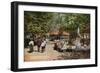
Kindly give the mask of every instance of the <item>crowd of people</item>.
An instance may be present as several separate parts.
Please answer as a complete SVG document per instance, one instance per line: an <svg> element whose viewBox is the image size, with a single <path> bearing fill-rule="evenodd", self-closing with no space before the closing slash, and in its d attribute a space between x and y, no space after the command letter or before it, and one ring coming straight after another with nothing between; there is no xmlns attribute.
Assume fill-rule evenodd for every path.
<svg viewBox="0 0 100 73"><path fill-rule="evenodd" d="M53 44L54 46L52 48L57 51L60 52L64 51L62 50L74 49L83 50L88 49L91 47L88 45L81 45L79 38L77 39L74 41L73 40L74 45L69 45L68 41L62 40L57 40L53 41L54 43ZM42 52L43 53L44 52L46 48L47 40L48 39L44 38L39 37L39 38L33 40L32 38L29 42L29 51L28 52L30 53L35 51L34 48L34 46L37 46L37 52Z"/></svg>
<svg viewBox="0 0 100 73"><path fill-rule="evenodd" d="M29 49L31 50L28 51L29 53L34 52L34 46L37 46L37 51L40 52L44 52L45 51L46 43L47 43L45 38L39 38L41 37L38 38L33 40L32 38L29 42Z"/></svg>
<svg viewBox="0 0 100 73"><path fill-rule="evenodd" d="M76 38L76 39L71 42L71 43L67 40L56 40L54 44L54 50L56 50L60 52L67 51L75 50L76 51L85 51L90 50L90 44L89 43L87 44L88 41L87 40L83 41L86 43L82 43L81 40L83 39L79 38Z"/></svg>

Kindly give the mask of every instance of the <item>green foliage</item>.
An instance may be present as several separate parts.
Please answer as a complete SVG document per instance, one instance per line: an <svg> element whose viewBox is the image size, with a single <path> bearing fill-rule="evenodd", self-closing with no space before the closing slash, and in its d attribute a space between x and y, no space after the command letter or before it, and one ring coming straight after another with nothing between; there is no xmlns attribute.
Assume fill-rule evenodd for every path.
<svg viewBox="0 0 100 73"><path fill-rule="evenodd" d="M88 14L70 13L62 13L46 12L35 12L25 11L24 14L24 32L25 34L29 33L38 34L42 34L42 35L48 32L55 30L59 30L60 32L65 31L71 33L69 34L74 34L70 36L74 36L73 35L75 36L77 33L77 29L80 28L80 33L84 33L88 31L89 33L90 27L89 29L90 25L90 15Z"/></svg>
<svg viewBox="0 0 100 73"><path fill-rule="evenodd" d="M25 28L25 33L30 32L36 34L45 33L49 31L49 24L48 23L49 21L52 17L52 13L38 12L29 12L25 11L24 14L24 21L25 25L24 30Z"/></svg>
<svg viewBox="0 0 100 73"><path fill-rule="evenodd" d="M83 26L88 26L90 23L90 15L88 14L80 14L76 13L78 14L74 13L76 14L72 13L74 14L70 13L68 14L66 14L66 21L68 30L72 31L70 30L74 31L77 30L78 26L80 29L83 29Z"/></svg>

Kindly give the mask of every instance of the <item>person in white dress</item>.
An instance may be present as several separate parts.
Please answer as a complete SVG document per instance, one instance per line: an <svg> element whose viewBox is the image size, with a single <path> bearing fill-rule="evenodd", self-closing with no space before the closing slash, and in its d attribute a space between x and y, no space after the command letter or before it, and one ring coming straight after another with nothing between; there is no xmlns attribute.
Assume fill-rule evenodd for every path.
<svg viewBox="0 0 100 73"><path fill-rule="evenodd" d="M33 40L31 38L31 41L29 43L29 51L28 52L30 53L34 51L33 49L35 48L33 48L34 44Z"/></svg>
<svg viewBox="0 0 100 73"><path fill-rule="evenodd" d="M41 47L41 52L44 52L45 50L46 44L46 42L47 44L46 39L42 42Z"/></svg>
<svg viewBox="0 0 100 73"><path fill-rule="evenodd" d="M81 49L81 47L80 38L77 38L75 43L76 47L76 49Z"/></svg>

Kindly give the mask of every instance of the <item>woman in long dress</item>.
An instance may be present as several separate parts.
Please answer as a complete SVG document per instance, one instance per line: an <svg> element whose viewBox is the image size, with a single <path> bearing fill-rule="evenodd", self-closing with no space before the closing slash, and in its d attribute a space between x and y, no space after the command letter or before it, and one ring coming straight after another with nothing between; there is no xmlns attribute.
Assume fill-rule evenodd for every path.
<svg viewBox="0 0 100 73"><path fill-rule="evenodd" d="M76 47L76 49L81 49L81 47L80 38L77 38L75 43Z"/></svg>
<svg viewBox="0 0 100 73"><path fill-rule="evenodd" d="M41 44L41 52L43 53L45 51L46 43L46 38Z"/></svg>
<svg viewBox="0 0 100 73"><path fill-rule="evenodd" d="M28 52L30 53L34 51L34 50L33 46L34 48L34 43L32 39L29 43L29 51Z"/></svg>

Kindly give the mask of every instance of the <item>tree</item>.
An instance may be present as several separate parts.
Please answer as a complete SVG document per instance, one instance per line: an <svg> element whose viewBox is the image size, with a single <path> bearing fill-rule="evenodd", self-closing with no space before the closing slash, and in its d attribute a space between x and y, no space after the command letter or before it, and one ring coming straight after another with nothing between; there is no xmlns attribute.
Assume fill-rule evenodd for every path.
<svg viewBox="0 0 100 73"><path fill-rule="evenodd" d="M25 27L24 28L25 34L30 33L36 34L40 35L39 34L43 35L46 34L46 33L51 31L58 30L61 35L61 32L65 31L70 33L70 39L73 39L77 37L78 36L77 31L78 27L80 29L80 33L84 33L88 31L89 33L90 21L90 15L88 14L70 13L62 13L46 12L35 12L25 11L24 14L24 21L25 25L24 23Z"/></svg>
<svg viewBox="0 0 100 73"><path fill-rule="evenodd" d="M25 25L24 30L25 28L25 33L29 33L38 34L39 36L39 34L43 35L49 31L50 30L49 27L49 25L50 27L49 22L52 17L52 13L40 12L29 12L25 11L24 16L24 21Z"/></svg>
<svg viewBox="0 0 100 73"><path fill-rule="evenodd" d="M70 43L74 38L75 40L78 35L79 37L79 34L77 32L79 27L80 31L80 35L82 33L89 32L90 28L89 29L90 25L90 15L89 14L85 14L73 13L67 13L69 14L65 14L65 23L63 24L66 24L66 32L67 30L70 34L70 39L69 37Z"/></svg>

